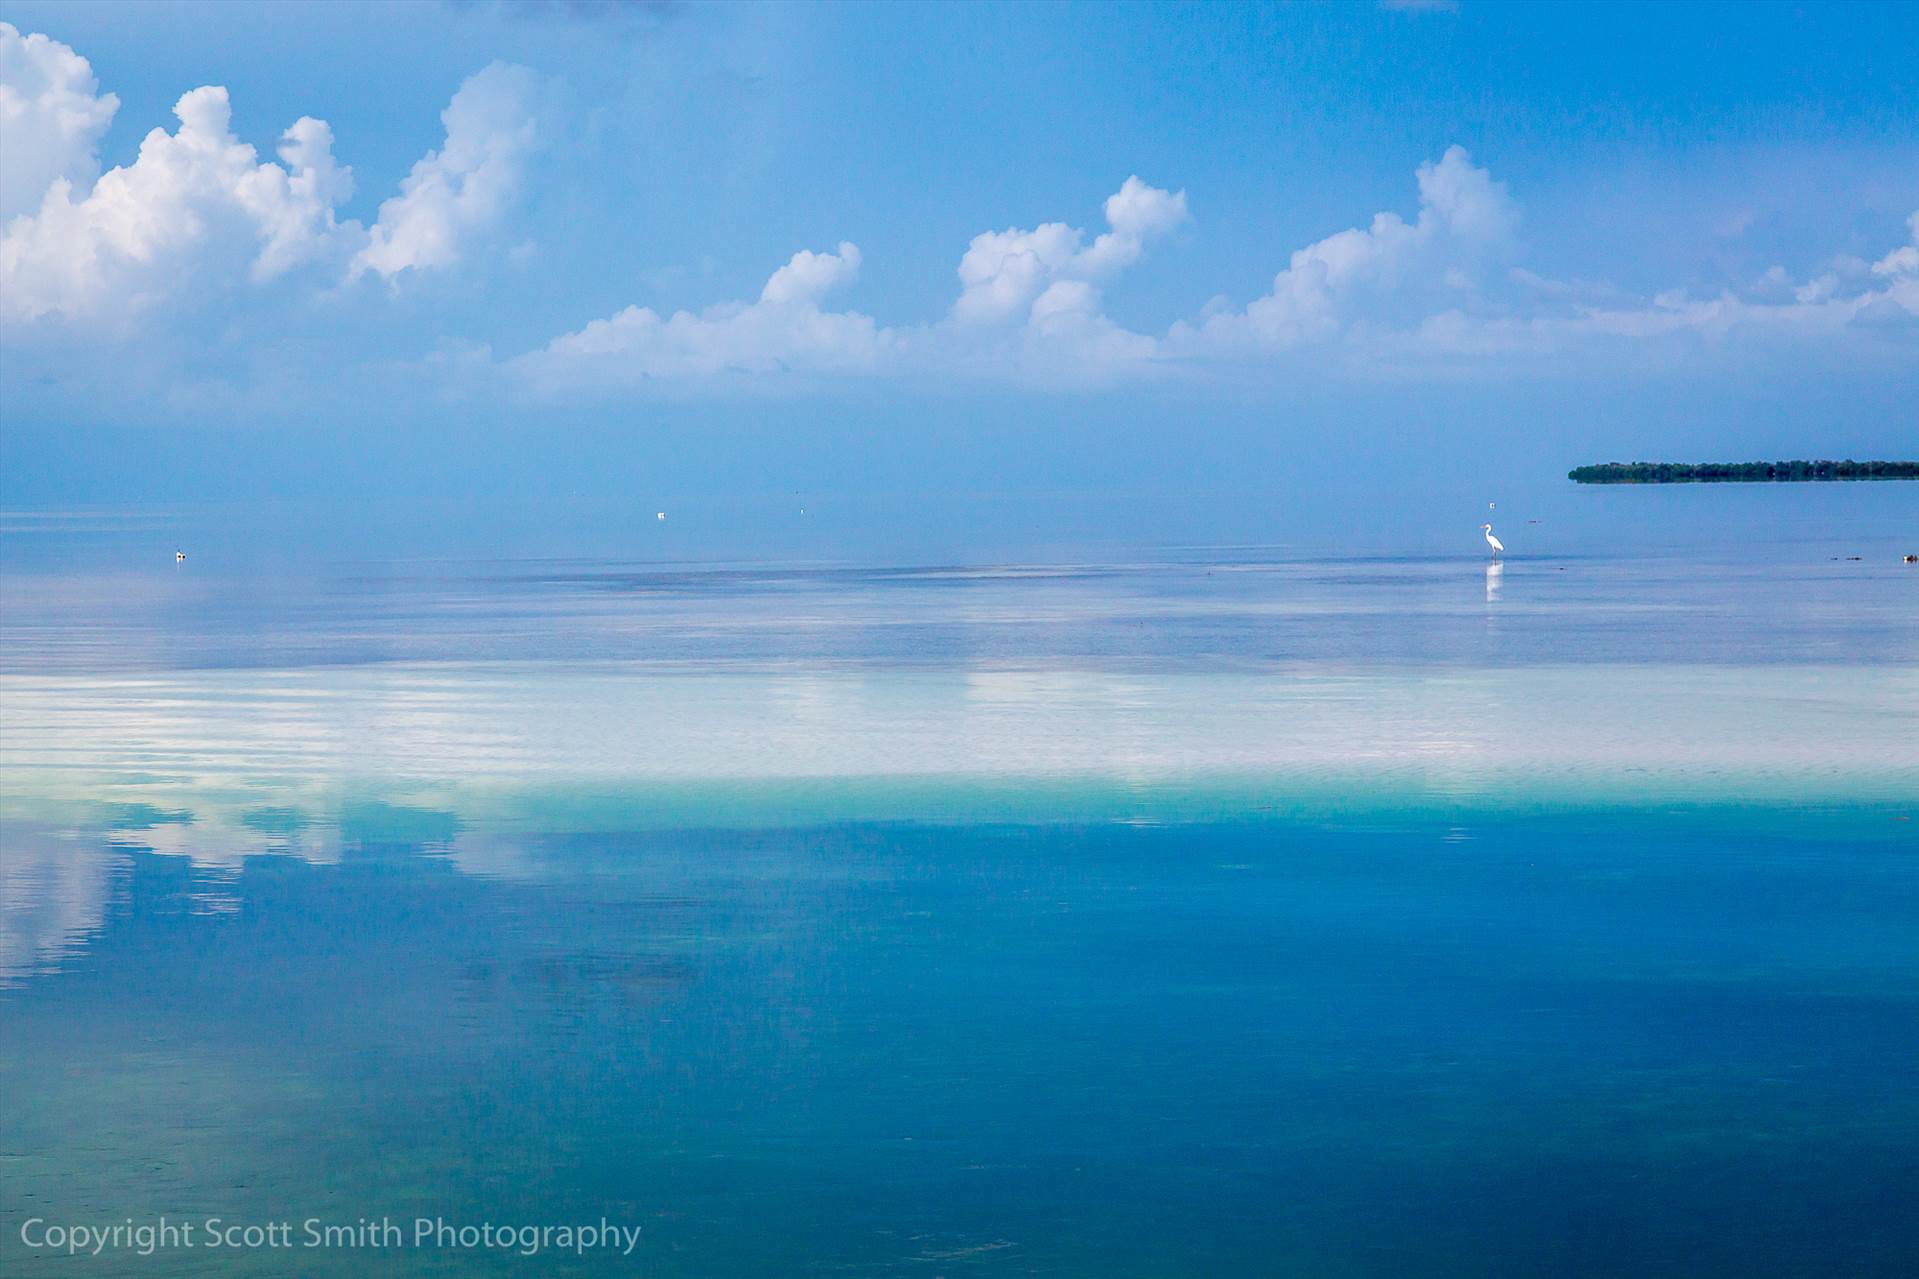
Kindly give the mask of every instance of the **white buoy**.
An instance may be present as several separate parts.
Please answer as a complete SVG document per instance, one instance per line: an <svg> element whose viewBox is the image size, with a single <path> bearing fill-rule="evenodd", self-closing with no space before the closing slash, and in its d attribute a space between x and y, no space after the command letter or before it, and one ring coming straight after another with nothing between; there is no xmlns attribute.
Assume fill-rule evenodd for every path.
<svg viewBox="0 0 1919 1279"><path fill-rule="evenodd" d="M176 550L176 563L184 562L186 558L186 553L182 550Z"/></svg>
<svg viewBox="0 0 1919 1279"><path fill-rule="evenodd" d="M656 512L656 520L663 521L666 519L666 514L664 511Z"/></svg>

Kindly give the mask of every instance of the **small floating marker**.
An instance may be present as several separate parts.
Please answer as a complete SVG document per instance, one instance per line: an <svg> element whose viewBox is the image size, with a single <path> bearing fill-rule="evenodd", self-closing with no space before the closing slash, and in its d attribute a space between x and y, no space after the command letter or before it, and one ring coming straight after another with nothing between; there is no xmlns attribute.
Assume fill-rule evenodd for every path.
<svg viewBox="0 0 1919 1279"><path fill-rule="evenodd" d="M1903 556L1903 562L1909 564L1919 563L1919 554L1907 554Z"/></svg>
<svg viewBox="0 0 1919 1279"><path fill-rule="evenodd" d="M182 550L176 550L176 563L184 562L187 558L185 552Z"/></svg>
<svg viewBox="0 0 1919 1279"><path fill-rule="evenodd" d="M666 514L664 511L656 512L656 521L664 521L666 518Z"/></svg>

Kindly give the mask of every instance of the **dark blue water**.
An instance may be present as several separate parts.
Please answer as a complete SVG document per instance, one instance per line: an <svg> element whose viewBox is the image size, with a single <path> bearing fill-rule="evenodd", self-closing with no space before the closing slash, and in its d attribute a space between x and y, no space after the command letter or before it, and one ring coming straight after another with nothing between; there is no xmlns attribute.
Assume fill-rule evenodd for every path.
<svg viewBox="0 0 1919 1279"><path fill-rule="evenodd" d="M638 1272L684 1276L853 1272L986 1274L1899 1275L1918 1261L1919 855L1905 812L1564 812L1546 816L1353 812L1346 821L952 827L881 823L722 832L536 832L521 838L535 870L512 878L464 875L444 854L456 814L369 806L348 813L336 865L265 855L223 875L130 847L112 869L111 905L80 956L6 996L6 1222L124 1217L535 1222L614 1219L643 1226ZM406 1248L228 1255L238 1273L613 1272L610 1259ZM215 1257L174 1250L115 1272L201 1273ZM40 1273L11 1237L9 1273Z"/></svg>

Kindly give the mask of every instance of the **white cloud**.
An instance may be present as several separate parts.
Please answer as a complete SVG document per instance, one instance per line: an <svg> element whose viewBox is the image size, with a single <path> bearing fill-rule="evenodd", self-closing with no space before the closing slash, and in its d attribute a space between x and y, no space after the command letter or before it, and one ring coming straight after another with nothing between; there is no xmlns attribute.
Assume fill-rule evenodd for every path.
<svg viewBox="0 0 1919 1279"><path fill-rule="evenodd" d="M799 253L769 279L759 299L666 316L633 306L510 363L540 393L607 390L665 380L787 373L951 377L1076 386L1221 366L1268 367L1291 351L1310 351L1318 369L1471 367L1489 360L1557 358L1610 343L1661 343L1682 352L1687 335L1717 343L1740 331L1806 341L1859 325L1887 326L1919 312L1919 239L1872 264L1841 259L1815 280L1801 282L1779 267L1758 276L1746 293L1698 299L1673 290L1643 301L1603 281L1550 279L1506 261L1516 253L1520 213L1504 187L1457 146L1415 171L1420 211L1409 221L1390 211L1294 251L1269 293L1240 309L1221 299L1160 337L1127 330L1105 315L1096 281L1139 259L1149 241L1186 221L1186 199L1131 179L1105 203L1109 230L1093 240L1062 222L983 233L971 240L960 265L962 292L949 315L935 323L888 328L861 314L823 309L825 295L853 281L859 256L849 243L836 254Z"/></svg>
<svg viewBox="0 0 1919 1279"><path fill-rule="evenodd" d="M1907 220L1912 242L1894 250L1872 265L1873 274L1891 281L1890 288L1899 291L1908 304L1914 301L1914 289L1919 286L1919 211L1915 211Z"/></svg>
<svg viewBox="0 0 1919 1279"><path fill-rule="evenodd" d="M1376 324L1387 318L1446 310L1479 285L1479 263L1509 247L1520 216L1505 190L1485 169L1474 166L1466 150L1453 145L1438 161L1421 164L1416 173L1421 209L1411 224L1392 212L1377 213L1368 227L1344 230L1294 252L1268 293L1241 310L1218 309L1195 325L1177 324L1169 338L1174 346L1190 353L1243 348L1285 348L1334 338L1356 322Z"/></svg>
<svg viewBox="0 0 1919 1279"><path fill-rule="evenodd" d="M253 148L233 137L226 89L208 86L184 94L174 108L180 124L172 134L157 128L147 135L133 164L107 171L82 198L68 177L54 178L36 213L15 218L0 235L0 305L9 319L30 319L55 313L68 318L122 318L188 282L204 289L208 281L244 263L255 280L269 279L322 251L336 230L331 204L350 190L350 172L332 161L330 132L320 120L302 119L288 132L281 146L289 168L259 160Z"/></svg>
<svg viewBox="0 0 1919 1279"><path fill-rule="evenodd" d="M856 245L842 241L836 254L802 250L771 276L762 290L760 301L767 306L816 305L824 295L856 280L861 258Z"/></svg>
<svg viewBox="0 0 1919 1279"><path fill-rule="evenodd" d="M1416 170L1417 212L1385 212L1293 251L1265 294L1240 307L1222 299L1155 335L1127 330L1104 314L1102 291L1189 218L1186 195L1130 177L1102 205L1106 227L1096 235L1060 221L979 233L958 261L959 294L942 317L890 327L828 301L858 279L857 247L794 254L753 297L667 315L632 305L506 363L526 384L546 393L744 376L920 376L1072 384L1219 367L1272 368L1296 351L1323 367L1547 357L1629 341L1685 352L1688 337L1718 342L1749 331L1805 340L1857 330L1861 342L1901 341L1919 313L1919 213L1907 242L1874 260L1836 257L1805 279L1779 266L1711 297L1671 291L1640 299L1606 281L1552 279L1519 265L1519 210L1501 183L1456 145ZM335 216L353 192L353 172L334 159L332 129L312 116L295 121L268 160L234 135L226 89L206 85L179 98L176 129L149 132L133 161L98 176L97 146L117 108L84 58L57 42L0 23L0 208L16 215L0 226L0 323L53 319L112 325L166 302L180 309L305 271L317 287L447 268L470 258L519 197L538 138L533 73L497 62L466 80L444 110L445 144L421 158L369 227ZM459 361L465 376L499 369L489 355Z"/></svg>
<svg viewBox="0 0 1919 1279"><path fill-rule="evenodd" d="M1188 219L1185 191L1173 193L1148 185L1135 175L1127 178L1120 190L1106 200L1103 207L1111 230L1101 235L1081 257L1083 267L1090 274L1103 274L1134 263L1141 257L1147 240L1171 232Z"/></svg>
<svg viewBox="0 0 1919 1279"><path fill-rule="evenodd" d="M208 85L183 94L174 108L178 127L150 131L132 163L111 169L90 184L96 142L118 103L97 95L90 66L65 46L0 24L0 129L7 201L25 200L24 210L0 227L0 320L19 322L50 318L114 326L168 298L190 304L242 281L263 284L308 263L324 263L352 278L371 270L389 279L408 268L443 267L459 260L465 244L499 217L517 190L521 163L533 140L528 71L496 63L466 81L445 111L447 144L419 162L372 229L336 220L335 209L354 193L352 170L334 160L332 129L322 120L303 116L280 139L276 164L233 135L227 89Z"/></svg>
<svg viewBox="0 0 1919 1279"><path fill-rule="evenodd" d="M1122 329L1104 315L1094 278L1108 278L1140 258L1148 241L1180 225L1187 217L1185 193L1168 193L1131 176L1104 204L1109 229L1088 244L1083 232L1060 223L981 234L971 242L958 269L964 289L950 316L938 323L887 328L861 312L826 310L824 298L855 281L861 257L855 245L842 242L836 253L798 252L770 277L755 302L735 301L664 317L650 308L633 305L508 363L515 372L541 393L560 394L728 375L916 373L1076 383L1106 376L1113 365L1151 360L1158 346L1154 339Z"/></svg>
<svg viewBox="0 0 1919 1279"><path fill-rule="evenodd" d="M1721 340L1738 330L1803 339L1832 335L1853 327L1909 326L1919 319L1919 211L1907 219L1912 242L1891 251L1869 267L1855 258L1838 258L1829 270L1801 283L1776 266L1742 295L1729 290L1710 298L1694 298L1679 290L1660 294L1648 304L1585 308L1570 320L1544 321L1536 327L1570 341L1586 334L1647 339L1694 333Z"/></svg>
<svg viewBox="0 0 1919 1279"><path fill-rule="evenodd" d="M351 279L372 271L389 280L405 270L449 266L460 260L468 238L495 222L518 192L523 165L537 138L532 111L534 78L525 68L495 62L466 80L441 116L446 128L446 144L417 162L396 196L383 203L364 247L355 256L348 271Z"/></svg>
<svg viewBox="0 0 1919 1279"><path fill-rule="evenodd" d="M1797 281L1781 267L1770 268L1743 292L1726 290L1709 297L1695 297L1683 290L1666 290L1648 299L1636 300L1617 293L1603 303L1577 300L1591 292L1572 291L1573 305L1557 310L1515 308L1501 315L1467 315L1454 309L1428 316L1416 329L1397 335L1377 335L1369 354L1431 361L1456 357L1562 357L1624 343L1687 359L1700 343L1723 349L1741 342L1762 349L1835 341L1850 332L1919 330L1919 212L1909 220L1913 240L1872 264L1844 256L1810 280Z"/></svg>
<svg viewBox="0 0 1919 1279"><path fill-rule="evenodd" d="M37 208L54 180L64 179L78 189L88 187L98 173L96 146L118 108L114 94L100 94L90 63L67 46L40 34L22 35L13 25L0 21L0 223Z"/></svg>
<svg viewBox="0 0 1919 1279"><path fill-rule="evenodd" d="M1195 322L1174 324L1161 354L1198 362L1254 362L1286 350L1311 349L1350 369L1430 367L1490 360L1563 358L1621 343L1657 344L1660 350L1687 359L1700 341L1724 349L1736 342L1828 341L1851 328L1906 328L1919 313L1919 213L1912 224L1914 246L1895 250L1870 266L1855 259L1835 259L1828 270L1803 282L1776 265L1739 290L1702 298L1671 289L1641 300L1605 282L1552 280L1515 265L1496 272L1488 268L1516 253L1519 212L1501 185L1457 146L1417 171L1421 210L1411 223L1388 211L1376 215L1368 226L1339 232L1295 252L1268 294L1238 310L1216 303Z"/></svg>
<svg viewBox="0 0 1919 1279"><path fill-rule="evenodd" d="M1104 205L1110 230L1083 248L1084 232L1061 223L1047 223L1026 231L1016 228L980 234L973 239L957 268L963 291L952 308L952 318L960 324L991 324L1028 318L1032 303L1057 281L1099 279L1139 260L1147 241L1171 231L1187 219L1186 195L1153 188L1134 175Z"/></svg>
<svg viewBox="0 0 1919 1279"><path fill-rule="evenodd" d="M1021 341L1027 379L1066 383L1107 378L1124 368L1142 369L1160 356L1160 343L1152 337L1125 329L1104 314L1100 290L1085 281L1064 280L1054 283L1034 301Z"/></svg>
<svg viewBox="0 0 1919 1279"><path fill-rule="evenodd" d="M265 243L252 271L255 279L269 279L314 253L340 230L331 210L353 196L354 184L351 168L337 164L332 157L333 134L327 122L303 116L283 134L277 149L285 168L262 165L255 178L271 190L271 198L255 204Z"/></svg>
<svg viewBox="0 0 1919 1279"><path fill-rule="evenodd" d="M801 251L771 275L756 302L734 302L664 317L650 308L633 306L553 340L546 347L512 362L517 371L543 390L561 391L740 373L873 371L899 346L899 338L860 313L822 310L820 303L828 293L853 282L861 259L856 246L843 241L835 254Z"/></svg>

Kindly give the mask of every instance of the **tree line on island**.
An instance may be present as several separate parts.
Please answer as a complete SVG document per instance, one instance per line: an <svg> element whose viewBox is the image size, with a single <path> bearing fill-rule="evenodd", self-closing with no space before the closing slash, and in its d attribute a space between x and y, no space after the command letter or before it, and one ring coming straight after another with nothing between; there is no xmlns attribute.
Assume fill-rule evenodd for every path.
<svg viewBox="0 0 1919 1279"><path fill-rule="evenodd" d="M1584 484L1643 484L1709 482L1768 482L1919 479L1919 461L1806 460L1729 463L1617 462L1577 467L1568 473L1569 480Z"/></svg>

